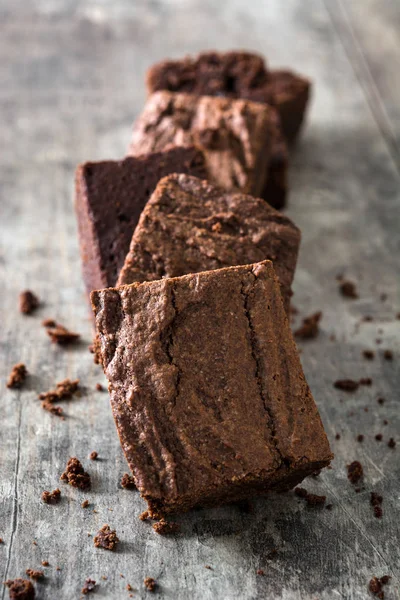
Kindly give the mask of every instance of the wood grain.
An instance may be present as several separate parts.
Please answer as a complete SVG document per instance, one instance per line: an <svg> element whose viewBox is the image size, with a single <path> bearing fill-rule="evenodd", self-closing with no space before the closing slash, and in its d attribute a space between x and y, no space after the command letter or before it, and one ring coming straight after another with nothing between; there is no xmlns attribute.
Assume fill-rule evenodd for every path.
<svg viewBox="0 0 400 600"><path fill-rule="evenodd" d="M334 15L321 0L279 2L182 0L77 2L73 0L3 0L1 7L1 76L0 97L2 151L0 157L0 315L1 391L0 482L0 572L2 580L23 575L27 567L38 568L42 559L50 561L45 582L37 585L39 599L76 598L87 576L99 582L98 598L129 598L125 585L132 584L135 598L150 597L142 584L145 575L158 579L160 598L205 600L271 598L285 600L365 599L371 576L393 575L385 596L390 600L399 597L399 542L400 421L398 407L400 341L400 288L399 283L400 179L393 150ZM87 349L92 334L81 277L72 201L74 165L83 160L121 157L127 148L132 120L140 111L145 95L143 80L145 70L154 60L210 48L251 48L268 56L272 65L290 65L314 79L315 91L307 127L293 154L289 214L302 229L303 239L294 302L304 316L317 308L324 311L319 338L301 345L303 364L336 455L332 469L304 483L308 490L327 495L333 511L308 509L292 494L255 500L250 514L234 506L194 512L180 518L181 532L175 538L162 538L137 518L145 506L136 492L119 489L119 479L127 469L114 429L106 392L96 392L95 383L104 380ZM393 23L400 18L392 2L357 1L348 8L355 31L367 41L372 78L387 113L390 135L397 136L396 95L388 84L398 49L373 43L377 22L394 9ZM41 410L37 395L67 376L81 378L83 395L65 404L65 422ZM40 323L44 317L54 317L82 334L82 343L68 349L52 347ZM91 492L83 493L58 482L69 456L77 455L94 478ZM122 543L115 554L94 548L92 535L106 522L116 529ZM17 294L28 286L42 297L43 307L29 318L17 313ZM23 360L32 375L22 392L6 390L4 382L13 363ZM332 388L336 378L372 376L374 384L350 395ZM356 494L346 477L346 464L357 459L364 464L365 475L362 493ZM351 301L340 297L335 276L340 272L356 281L361 298ZM60 506L46 506L40 501L41 492L61 485L63 497ZM383 519L375 519L368 499L371 489L384 494ZM365 347L378 350L371 363L360 356ZM381 347L395 351L393 362L383 360ZM100 452L98 462L87 460L92 449ZM386 444L394 436L399 444L393 451ZM376 320L360 324L361 316L369 314ZM274 547L279 551L274 561L267 558ZM366 437L362 445L354 440L359 433ZM381 431L385 439L380 443L373 438ZM385 83L375 75L383 67ZM379 395L387 400L382 406L376 402ZM92 507L80 508L87 497ZM265 570L265 577L255 575L258 568Z"/></svg>

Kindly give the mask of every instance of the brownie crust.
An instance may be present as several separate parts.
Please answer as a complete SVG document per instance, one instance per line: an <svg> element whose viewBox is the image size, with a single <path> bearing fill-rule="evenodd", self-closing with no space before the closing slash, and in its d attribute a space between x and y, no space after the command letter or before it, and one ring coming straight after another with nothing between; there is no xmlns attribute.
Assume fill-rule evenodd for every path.
<svg viewBox="0 0 400 600"><path fill-rule="evenodd" d="M166 90L201 95L224 96L231 98L242 98L275 106L279 114L284 135L287 141L291 142L296 138L304 118L312 83L306 78L288 70L269 70L262 56L252 53L240 51L231 51L226 53L204 52L193 58L189 57L179 60L166 60L153 65L147 73L147 89L150 94L160 90Z"/></svg>
<svg viewBox="0 0 400 600"><path fill-rule="evenodd" d="M194 145L200 147L204 152L208 173L208 179L213 183L227 189L235 189L258 196L264 188L267 168L270 159L273 130L273 109L264 105L250 101L175 93L161 91L155 93L148 99L143 111L134 125L129 154L135 156L140 154L164 150L172 145L179 146Z"/></svg>
<svg viewBox="0 0 400 600"><path fill-rule="evenodd" d="M223 269L93 292L91 296L101 347L103 367L109 382L112 408L121 443L138 488L149 504L150 516L155 517L170 512L183 511L195 506L217 505L273 490L286 490L298 484L304 477L329 464L332 455L316 406L304 377L283 305L279 287L270 261L257 264Z"/></svg>
<svg viewBox="0 0 400 600"><path fill-rule="evenodd" d="M241 193L227 192L195 177L173 174L161 180L144 210L132 239L129 251L118 280L118 285L155 280L165 277L173 277L231 266L248 264L268 259L272 261L280 283L286 309L288 310L291 296L291 286L295 270L301 234L299 230L290 220L263 201Z"/></svg>
<svg viewBox="0 0 400 600"><path fill-rule="evenodd" d="M88 162L78 166L75 180L76 184L75 207L78 224L79 239L84 280L88 294L91 290L115 285L129 247L133 232L139 219L141 212L160 179L171 173L187 173L206 178L207 174L203 155L200 150L193 147L184 148L180 147L144 156L126 158L120 161Z"/></svg>

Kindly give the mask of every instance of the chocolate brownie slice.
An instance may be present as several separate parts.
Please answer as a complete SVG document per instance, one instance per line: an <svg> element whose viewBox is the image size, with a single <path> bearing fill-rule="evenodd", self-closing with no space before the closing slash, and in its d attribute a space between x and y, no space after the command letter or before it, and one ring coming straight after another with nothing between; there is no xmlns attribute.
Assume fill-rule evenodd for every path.
<svg viewBox="0 0 400 600"><path fill-rule="evenodd" d="M162 90L200 95L223 96L231 98L242 98L275 106L278 111L284 136L289 141L294 140L303 121L312 83L306 78L288 70L269 70L262 56L252 53L240 51L231 51L226 53L204 52L193 58L189 57L179 60L166 60L153 65L147 73L147 86L149 93Z"/></svg>
<svg viewBox="0 0 400 600"><path fill-rule="evenodd" d="M98 334L101 342L102 364L110 384L111 404L121 443L138 488L149 505L150 516L155 518L165 513L187 510L197 505L217 505L273 490L283 491L295 486L305 477L329 464L332 455L316 406L304 377L282 301L279 284L270 261L256 264L222 269L92 292L91 296Z"/></svg>
<svg viewBox="0 0 400 600"><path fill-rule="evenodd" d="M225 267L252 263L270 259L274 264L275 271L280 281L286 309L289 308L291 290L300 240L300 231L289 219L271 207L264 201L245 194L225 191L195 177L184 175L171 175L161 180L144 210L134 233L128 254L118 280L119 285L177 276Z"/></svg>
<svg viewBox="0 0 400 600"><path fill-rule="evenodd" d="M196 145L204 151L209 181L227 189L237 189L258 196L264 188L267 168L270 158L273 129L273 110L265 105L244 100L236 100L174 93L163 91L154 94L148 99L143 111L134 126L129 153L135 155L164 150L172 145L177 146Z"/></svg>
<svg viewBox="0 0 400 600"><path fill-rule="evenodd" d="M189 173L203 178L207 177L204 158L200 150L193 147L187 148L178 147L167 151L134 158L130 157L120 161L89 162L78 166L76 173L76 192L75 207L77 217L84 279L88 294L91 290L115 285L119 272L123 265L133 233L141 212L160 179L170 173Z"/></svg>

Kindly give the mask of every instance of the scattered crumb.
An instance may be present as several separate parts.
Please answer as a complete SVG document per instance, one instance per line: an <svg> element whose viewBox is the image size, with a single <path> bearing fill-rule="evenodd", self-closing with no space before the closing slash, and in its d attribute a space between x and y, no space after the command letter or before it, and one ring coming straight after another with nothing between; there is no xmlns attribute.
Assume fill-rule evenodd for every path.
<svg viewBox="0 0 400 600"><path fill-rule="evenodd" d="M364 350L362 353L363 357L367 359L368 360L373 360L375 357L375 352L371 350Z"/></svg>
<svg viewBox="0 0 400 600"><path fill-rule="evenodd" d="M146 577L144 580L144 585L149 591L153 592L155 589L157 584L156 583L154 579L150 577Z"/></svg>
<svg viewBox="0 0 400 600"><path fill-rule="evenodd" d="M388 297L387 293L381 293L380 295L380 299L383 303L384 302L386 301Z"/></svg>
<svg viewBox="0 0 400 600"><path fill-rule="evenodd" d="M389 446L387 447L394 449L396 445L396 443L394 439L395 438L390 438L387 445Z"/></svg>
<svg viewBox="0 0 400 600"><path fill-rule="evenodd" d="M357 292L356 286L354 282L347 280L340 280L339 290L343 297L354 299L360 298Z"/></svg>
<svg viewBox="0 0 400 600"><path fill-rule="evenodd" d="M24 382L28 374L26 367L23 363L16 363L13 367L8 378L7 383L7 387L15 389L16 388L20 388Z"/></svg>
<svg viewBox="0 0 400 600"><path fill-rule="evenodd" d="M383 355L385 360L393 361L393 352L391 350L387 349L385 350Z"/></svg>
<svg viewBox="0 0 400 600"><path fill-rule="evenodd" d="M55 323L55 327L47 327L47 332L52 342L61 345L66 345L74 342L80 338L80 334L71 331L59 323Z"/></svg>
<svg viewBox="0 0 400 600"><path fill-rule="evenodd" d="M4 544L4 542L3 538L0 538L0 544Z"/></svg>
<svg viewBox="0 0 400 600"><path fill-rule="evenodd" d="M370 501L371 505L372 505L374 510L374 514L376 518L381 518L383 514L382 508L381 506L383 501L383 497L377 493L375 492L371 492Z"/></svg>
<svg viewBox="0 0 400 600"><path fill-rule="evenodd" d="M256 574L260 576L264 576L265 575L264 570L260 569L259 568L256 572Z"/></svg>
<svg viewBox="0 0 400 600"><path fill-rule="evenodd" d="M382 441L383 437L384 436L380 433L376 435L375 436L375 440L380 441Z"/></svg>
<svg viewBox="0 0 400 600"><path fill-rule="evenodd" d="M15 600L34 600L35 596L35 588L29 580L18 578L14 580L8 580L3 583L9 588L9 598Z"/></svg>
<svg viewBox="0 0 400 600"><path fill-rule="evenodd" d="M166 521L165 519L160 519L160 520L152 525L153 529L157 533L161 535L167 535L175 533L179 530L179 526L177 523L173 522Z"/></svg>
<svg viewBox="0 0 400 600"><path fill-rule="evenodd" d="M56 383L56 388L39 394L39 399L47 401L53 403L62 400L71 398L77 391L79 387L80 379L73 380L66 378L60 382Z"/></svg>
<svg viewBox="0 0 400 600"><path fill-rule="evenodd" d="M369 591L379 598L379 600L383 600L384 598L384 591L382 590L382 586L387 584L391 578L387 575L380 578L374 577L370 580L369 585Z"/></svg>
<svg viewBox="0 0 400 600"><path fill-rule="evenodd" d="M83 508L87 508L89 506L89 502L86 498L81 504L82 509Z"/></svg>
<svg viewBox="0 0 400 600"><path fill-rule="evenodd" d="M111 530L108 524L105 524L98 532L94 539L94 545L101 548L112 551L114 550L119 542L117 535L115 530Z"/></svg>
<svg viewBox="0 0 400 600"><path fill-rule="evenodd" d="M210 565L206 565L203 567L209 570L213 570L213 569Z"/></svg>
<svg viewBox="0 0 400 600"><path fill-rule="evenodd" d="M334 383L334 387L341 390L349 392L352 392L358 389L360 383L356 381L351 379L344 379L342 380L336 380Z"/></svg>
<svg viewBox="0 0 400 600"><path fill-rule="evenodd" d="M43 491L41 497L43 502L47 504L57 504L60 500L61 496L61 492L59 488L57 488L51 492L47 491Z"/></svg>
<svg viewBox="0 0 400 600"><path fill-rule="evenodd" d="M347 465L347 474L349 481L353 484L357 483L362 477L363 475L363 468L360 462L358 461L353 461L351 464Z"/></svg>
<svg viewBox="0 0 400 600"><path fill-rule="evenodd" d="M365 378L361 378L359 381L360 386L361 385L365 385L369 386L372 385L372 379L369 377Z"/></svg>
<svg viewBox="0 0 400 600"><path fill-rule="evenodd" d="M335 340L336 342L336 336L335 334L331 334L329 337L330 341L334 342Z"/></svg>
<svg viewBox="0 0 400 600"><path fill-rule="evenodd" d="M297 496L306 500L308 506L321 506L325 504L326 500L326 496L321 496L309 493L306 489L301 487L297 487L294 491Z"/></svg>
<svg viewBox="0 0 400 600"><path fill-rule="evenodd" d="M382 340L380 338L376 338L375 341L377 345L378 343L378 345L382 343Z"/></svg>
<svg viewBox="0 0 400 600"><path fill-rule="evenodd" d="M362 321L365 322L372 322L374 320L372 316L370 315L366 315L362 317Z"/></svg>
<svg viewBox="0 0 400 600"><path fill-rule="evenodd" d="M338 432L335 436L336 441L337 440L341 439L341 436Z"/></svg>
<svg viewBox="0 0 400 600"><path fill-rule="evenodd" d="M150 517L149 512L147 511L145 511L140 514L139 518L141 521L145 521L149 519Z"/></svg>
<svg viewBox="0 0 400 600"><path fill-rule="evenodd" d="M383 425L386 425L384 426L388 425L388 422L385 418L385 420L383 420Z"/></svg>
<svg viewBox="0 0 400 600"><path fill-rule="evenodd" d="M364 407L364 412L369 412L369 408L368 407Z"/></svg>
<svg viewBox="0 0 400 600"><path fill-rule="evenodd" d="M61 475L60 479L66 482L70 485L77 488L84 490L89 489L91 485L90 475L86 472L85 472L81 463L76 457L73 457L68 460L65 472Z"/></svg>
<svg viewBox="0 0 400 600"><path fill-rule="evenodd" d="M294 332L294 336L304 339L313 339L318 335L319 331L319 323L322 317L322 313L323 312L319 311L303 319L303 323L301 327Z"/></svg>
<svg viewBox="0 0 400 600"><path fill-rule="evenodd" d="M57 566L56 565L56 570L59 571L61 571L61 567Z"/></svg>
<svg viewBox="0 0 400 600"><path fill-rule="evenodd" d="M273 548L266 556L267 560L271 560L275 559L278 553L278 550L275 548Z"/></svg>
<svg viewBox="0 0 400 600"><path fill-rule="evenodd" d="M93 592L95 589L96 583L97 582L89 578L87 579L86 579L85 583L81 591L82 594L87 595L87 594Z"/></svg>
<svg viewBox="0 0 400 600"><path fill-rule="evenodd" d="M46 400L41 402L41 407L45 410L56 416L61 417L62 419L66 419L63 415L63 409L59 406L57 406Z"/></svg>
<svg viewBox="0 0 400 600"><path fill-rule="evenodd" d="M53 328L57 326L56 320L49 318L42 320L42 326L47 328L49 327Z"/></svg>
<svg viewBox="0 0 400 600"><path fill-rule="evenodd" d="M333 506L332 504L327 504L326 506L325 504L325 509L330 510L328 511L332 510Z"/></svg>
<svg viewBox="0 0 400 600"><path fill-rule="evenodd" d="M364 441L364 436L363 434L359 434L357 437L357 441L361 443Z"/></svg>
<svg viewBox="0 0 400 600"><path fill-rule="evenodd" d="M37 546L37 543L34 539L32 542L33 545Z"/></svg>
<svg viewBox="0 0 400 600"><path fill-rule="evenodd" d="M32 579L36 581L44 578L44 572L40 570L36 570L28 568L27 570L26 568L26 574Z"/></svg>
<svg viewBox="0 0 400 600"><path fill-rule="evenodd" d="M50 564L47 560L42 560L41 564L43 567L47 567L51 565Z"/></svg>
<svg viewBox="0 0 400 600"><path fill-rule="evenodd" d="M382 405L383 403L384 405L385 399L381 397L377 399L377 402Z"/></svg>
<svg viewBox="0 0 400 600"><path fill-rule="evenodd" d="M26 314L31 314L38 307L40 302L38 297L30 290L26 290L21 292L19 298L19 309L21 313Z"/></svg>
<svg viewBox="0 0 400 600"><path fill-rule="evenodd" d="M102 385L103 384L98 383L97 382L95 387L97 391L103 391L104 389Z"/></svg>
<svg viewBox="0 0 400 600"><path fill-rule="evenodd" d="M90 455L89 454L89 459L92 460L96 460L98 457L98 453L96 451L92 451Z"/></svg>
<svg viewBox="0 0 400 600"><path fill-rule="evenodd" d="M130 474L125 473L122 477L120 482L122 487L126 489L137 489L136 486L133 476L129 475Z"/></svg>
<svg viewBox="0 0 400 600"><path fill-rule="evenodd" d="M128 583L126 586L126 590L129 591L133 591L133 590L132 586Z"/></svg>
<svg viewBox="0 0 400 600"><path fill-rule="evenodd" d="M103 575L102 577L101 575L101 579L105 581L109 578L108 577Z"/></svg>

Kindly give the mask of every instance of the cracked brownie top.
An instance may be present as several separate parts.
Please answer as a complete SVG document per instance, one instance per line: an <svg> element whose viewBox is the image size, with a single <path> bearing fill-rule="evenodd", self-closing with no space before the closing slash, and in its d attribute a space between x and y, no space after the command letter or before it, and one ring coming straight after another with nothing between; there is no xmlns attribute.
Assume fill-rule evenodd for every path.
<svg viewBox="0 0 400 600"><path fill-rule="evenodd" d="M222 269L93 292L91 298L101 345L102 363L110 385L112 409L123 448L140 492L148 501L152 513L187 509L197 504L216 504L272 489L287 489L330 461L331 453L313 398L304 377L284 309L278 283L271 262L265 261L257 264Z"/></svg>
<svg viewBox="0 0 400 600"><path fill-rule="evenodd" d="M161 180L146 206L133 236L128 254L118 280L118 285L161 279L163 277L176 277L186 274L257 262L268 259L273 261L276 274L280 280L286 308L289 304L300 239L300 231L287 217L272 208L263 201L241 193L227 192L195 177L184 175L172 175Z"/></svg>
<svg viewBox="0 0 400 600"><path fill-rule="evenodd" d="M267 169L270 158L275 115L274 110L265 105L245 100L233 100L225 98L172 93L167 91L160 91L150 97L134 126L129 153L135 155L163 150L173 145L178 146L194 145L200 147L204 153L210 181L226 189L238 189L254 195L260 195L265 181Z"/></svg>

